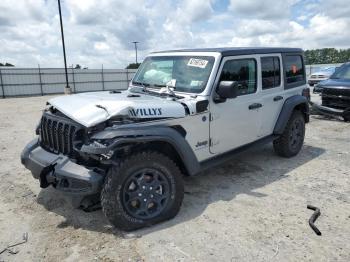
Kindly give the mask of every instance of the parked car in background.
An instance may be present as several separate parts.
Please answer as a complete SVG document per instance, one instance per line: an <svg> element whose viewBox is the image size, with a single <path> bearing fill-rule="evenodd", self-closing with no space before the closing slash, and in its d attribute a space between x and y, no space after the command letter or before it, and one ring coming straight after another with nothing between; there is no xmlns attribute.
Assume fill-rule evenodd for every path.
<svg viewBox="0 0 350 262"><path fill-rule="evenodd" d="M313 73L310 76L309 74L308 83L311 86L313 86L317 84L322 81L327 80L335 71L335 67L328 67L324 69ZM317 92L317 90L314 90L314 92Z"/></svg>
<svg viewBox="0 0 350 262"><path fill-rule="evenodd" d="M321 91L322 105L316 105L316 108L320 111L326 114L338 115L343 117L345 121L350 121L350 62L346 62L341 66L331 75L329 79L321 82L317 85L317 89Z"/></svg>

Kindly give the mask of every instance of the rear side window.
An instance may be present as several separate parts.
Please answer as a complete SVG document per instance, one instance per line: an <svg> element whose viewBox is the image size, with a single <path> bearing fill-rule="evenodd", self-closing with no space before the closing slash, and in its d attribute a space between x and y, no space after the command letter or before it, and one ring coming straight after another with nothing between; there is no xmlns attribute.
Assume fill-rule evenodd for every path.
<svg viewBox="0 0 350 262"><path fill-rule="evenodd" d="M226 61L223 67L222 72L220 77L220 81L234 81L238 82L239 88L239 95L244 95L254 93L256 92L257 83L256 68L256 59L238 59L236 60L232 60Z"/></svg>
<svg viewBox="0 0 350 262"><path fill-rule="evenodd" d="M285 58L285 63L286 79L286 83L289 84L301 82L305 82L304 64L303 66L302 56L300 55L286 55Z"/></svg>
<svg viewBox="0 0 350 262"><path fill-rule="evenodd" d="M279 57L262 57L261 60L262 81L262 89L266 89L273 88L279 86L280 86L281 81L280 72L280 62Z"/></svg>

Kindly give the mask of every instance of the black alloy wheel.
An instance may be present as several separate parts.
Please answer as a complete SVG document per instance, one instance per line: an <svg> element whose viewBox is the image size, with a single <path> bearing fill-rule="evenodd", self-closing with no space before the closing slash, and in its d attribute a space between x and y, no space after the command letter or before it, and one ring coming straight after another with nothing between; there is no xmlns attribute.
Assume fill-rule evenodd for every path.
<svg viewBox="0 0 350 262"><path fill-rule="evenodd" d="M131 155L119 160L109 169L101 194L101 204L104 214L113 225L118 228L127 231L133 230L158 223L169 219L175 216L180 209L184 194L183 176L177 164L170 158L161 153L153 151L146 151Z"/></svg>
<svg viewBox="0 0 350 262"><path fill-rule="evenodd" d="M123 194L122 199L123 206L130 215L136 218L143 219L150 219L159 215L165 209L170 197L170 183L162 172L152 168L144 168L131 175L124 185L122 190Z"/></svg>

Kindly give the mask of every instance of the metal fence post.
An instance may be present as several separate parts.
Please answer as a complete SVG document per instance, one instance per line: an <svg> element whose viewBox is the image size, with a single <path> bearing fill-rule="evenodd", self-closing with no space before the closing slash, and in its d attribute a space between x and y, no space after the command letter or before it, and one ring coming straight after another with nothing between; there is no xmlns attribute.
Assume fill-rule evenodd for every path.
<svg viewBox="0 0 350 262"><path fill-rule="evenodd" d="M3 81L1 69L0 70L0 78L1 82L2 94L2 98L5 98L5 94Z"/></svg>
<svg viewBox="0 0 350 262"><path fill-rule="evenodd" d="M128 87L129 83L128 85L129 81L129 78L128 69L126 69L126 88L128 88Z"/></svg>
<svg viewBox="0 0 350 262"><path fill-rule="evenodd" d="M101 76L102 82L102 90L104 91L105 90L104 81L104 72L103 63L102 66Z"/></svg>
<svg viewBox="0 0 350 262"><path fill-rule="evenodd" d="M43 86L42 82L41 73L40 65L38 63L38 70L40 85L41 95L43 96L44 95L43 92Z"/></svg>
<svg viewBox="0 0 350 262"><path fill-rule="evenodd" d="M73 87L73 93L76 93L75 81L74 68L72 63L72 73Z"/></svg>

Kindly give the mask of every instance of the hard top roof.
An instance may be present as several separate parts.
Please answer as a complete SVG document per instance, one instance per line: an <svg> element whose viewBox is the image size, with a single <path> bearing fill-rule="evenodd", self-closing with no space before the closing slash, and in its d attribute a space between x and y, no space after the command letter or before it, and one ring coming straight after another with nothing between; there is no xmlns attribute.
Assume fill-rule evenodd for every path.
<svg viewBox="0 0 350 262"><path fill-rule="evenodd" d="M168 50L156 52L152 52L154 53L158 53L179 52L214 52L221 53L223 57L224 56L246 55L253 54L258 54L279 53L300 53L304 51L300 48L291 48L271 47L224 47L220 48L200 48L190 49Z"/></svg>

